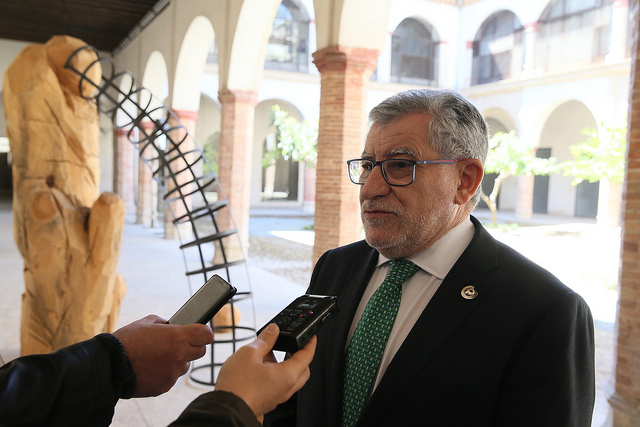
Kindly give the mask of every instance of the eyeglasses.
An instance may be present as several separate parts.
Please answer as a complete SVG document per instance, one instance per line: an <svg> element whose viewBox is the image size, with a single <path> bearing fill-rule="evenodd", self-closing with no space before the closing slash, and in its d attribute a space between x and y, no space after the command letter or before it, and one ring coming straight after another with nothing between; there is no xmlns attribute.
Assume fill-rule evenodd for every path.
<svg viewBox="0 0 640 427"><path fill-rule="evenodd" d="M404 159L389 159L381 161L375 161L363 159L354 159L347 162L350 180L355 184L359 185L363 185L376 166L380 165L384 179L389 185L396 186L406 186L411 184L415 178L415 166L426 164L455 164L465 159L442 159L419 161Z"/></svg>

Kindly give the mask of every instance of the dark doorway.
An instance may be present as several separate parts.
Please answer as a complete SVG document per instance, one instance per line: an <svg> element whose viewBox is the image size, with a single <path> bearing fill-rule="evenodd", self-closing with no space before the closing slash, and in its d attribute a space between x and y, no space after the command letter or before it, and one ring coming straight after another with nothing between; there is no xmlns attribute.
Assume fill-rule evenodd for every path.
<svg viewBox="0 0 640 427"><path fill-rule="evenodd" d="M576 198L575 217L582 217L595 218L597 215L599 192L599 182L591 183L587 181L584 181L577 185L576 194Z"/></svg>
<svg viewBox="0 0 640 427"><path fill-rule="evenodd" d="M548 205L549 179L549 175L536 175L534 178L533 201L532 211L535 213L547 213ZM551 148L538 148L536 152L536 157L547 159L551 157Z"/></svg>

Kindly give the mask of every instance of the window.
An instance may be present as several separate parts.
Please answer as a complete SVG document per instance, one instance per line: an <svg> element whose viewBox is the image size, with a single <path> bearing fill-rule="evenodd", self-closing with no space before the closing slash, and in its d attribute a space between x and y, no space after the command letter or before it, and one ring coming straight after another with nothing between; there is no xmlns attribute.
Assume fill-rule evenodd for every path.
<svg viewBox="0 0 640 427"><path fill-rule="evenodd" d="M563 71L568 68L602 62L609 50L610 43L612 11L612 0L556 0L549 5L542 14L539 21L536 58L536 66L546 71Z"/></svg>
<svg viewBox="0 0 640 427"><path fill-rule="evenodd" d="M394 32L392 38L391 81L400 83L419 84L435 86L437 82L437 70L439 46L439 41L433 29L429 25L408 17L400 23Z"/></svg>
<svg viewBox="0 0 640 427"><path fill-rule="evenodd" d="M521 71L523 58L522 53L523 29L515 15L508 11L502 11L494 14L485 21L478 32L473 43L472 85L493 82L514 77L514 71Z"/></svg>
<svg viewBox="0 0 640 427"><path fill-rule="evenodd" d="M306 73L308 69L308 57L309 23L309 19L305 11L292 0L283 0L278 9L277 15L274 20L272 30L266 50L265 63L265 68L287 71L301 72Z"/></svg>

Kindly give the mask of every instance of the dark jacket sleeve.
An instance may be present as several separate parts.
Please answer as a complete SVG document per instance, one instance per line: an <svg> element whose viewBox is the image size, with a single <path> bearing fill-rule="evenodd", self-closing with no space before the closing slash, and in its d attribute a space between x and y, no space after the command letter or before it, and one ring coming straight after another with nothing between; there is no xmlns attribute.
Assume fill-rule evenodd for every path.
<svg viewBox="0 0 640 427"><path fill-rule="evenodd" d="M232 393L221 391L215 391L203 394L190 403L177 420L170 424L170 427L195 427L199 426L206 427L232 427L261 426L253 412L243 400Z"/></svg>
<svg viewBox="0 0 640 427"><path fill-rule="evenodd" d="M62 426L79 425L108 426L112 419L117 398L112 375L111 361L108 350L97 336L89 340L69 346L45 355L33 355L17 358L0 368L0 425L5 426L19 425L38 426Z"/></svg>

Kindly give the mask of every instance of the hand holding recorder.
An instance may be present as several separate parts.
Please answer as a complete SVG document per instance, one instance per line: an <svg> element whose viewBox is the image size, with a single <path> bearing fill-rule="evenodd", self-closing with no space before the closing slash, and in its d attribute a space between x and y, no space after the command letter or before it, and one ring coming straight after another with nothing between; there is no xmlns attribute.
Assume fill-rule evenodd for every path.
<svg viewBox="0 0 640 427"><path fill-rule="evenodd" d="M279 330L276 324L268 324L253 342L238 349L223 365L219 373L215 389L233 393L244 400L258 418L273 409L279 404L287 400L306 383L310 375L309 366L315 353L317 339L313 337L298 351L285 361L278 363L272 353L272 349L278 337Z"/></svg>

